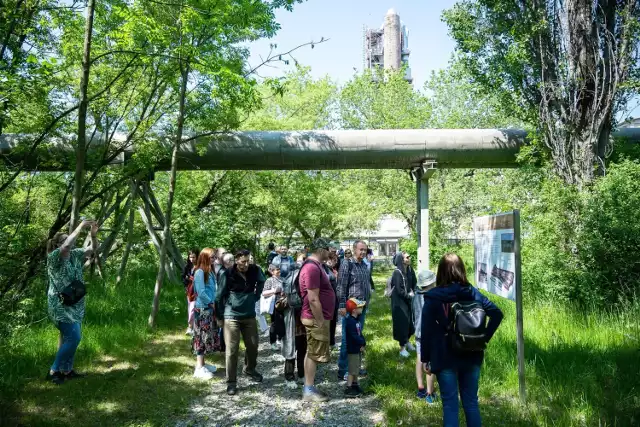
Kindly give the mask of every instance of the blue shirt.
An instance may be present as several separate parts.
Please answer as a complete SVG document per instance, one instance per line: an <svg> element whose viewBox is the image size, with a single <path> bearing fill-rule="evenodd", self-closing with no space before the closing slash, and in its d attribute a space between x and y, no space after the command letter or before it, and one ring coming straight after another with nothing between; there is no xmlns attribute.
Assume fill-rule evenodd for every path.
<svg viewBox="0 0 640 427"><path fill-rule="evenodd" d="M209 308L209 304L214 302L216 293L215 274L210 271L207 283L205 283L205 277L204 272L201 268L195 271L194 280L194 290L197 296L196 301L196 309L202 309Z"/></svg>
<svg viewBox="0 0 640 427"><path fill-rule="evenodd" d="M366 345L366 342L361 332L361 326L357 319L350 314L346 315L346 327L345 334L346 332L347 352L349 354L360 354L360 349Z"/></svg>

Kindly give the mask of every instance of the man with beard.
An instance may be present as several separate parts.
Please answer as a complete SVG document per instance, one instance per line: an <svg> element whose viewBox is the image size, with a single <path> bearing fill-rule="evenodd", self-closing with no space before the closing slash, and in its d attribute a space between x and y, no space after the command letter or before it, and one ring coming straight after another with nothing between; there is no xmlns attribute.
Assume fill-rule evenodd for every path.
<svg viewBox="0 0 640 427"><path fill-rule="evenodd" d="M303 303L302 305L301 320L306 329L307 341L307 352L305 360L305 382L303 394L303 400L308 401L323 402L328 400L327 396L315 387L315 376L318 363L327 363L330 359L330 322L334 314L336 297L328 276L323 267L323 263L327 261L329 254L329 242L322 238L317 238L312 244L311 248L312 254L302 266L299 276L299 288Z"/></svg>
<svg viewBox="0 0 640 427"><path fill-rule="evenodd" d="M219 290L216 296L216 302L222 313L217 313L218 317L224 317L224 338L226 345L226 360L227 394L234 396L237 392L237 373L238 351L241 336L245 346L245 366L242 372L256 382L262 382L262 375L256 371L258 346L258 329L257 331L255 305L262 293L264 284L266 280L260 268L249 263L250 255L249 250L240 250L235 255L235 264L220 276Z"/></svg>

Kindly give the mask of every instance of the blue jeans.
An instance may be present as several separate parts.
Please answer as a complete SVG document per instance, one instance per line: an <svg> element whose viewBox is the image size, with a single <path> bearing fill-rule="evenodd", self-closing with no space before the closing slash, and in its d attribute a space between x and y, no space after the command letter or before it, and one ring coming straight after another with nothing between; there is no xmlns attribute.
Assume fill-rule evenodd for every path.
<svg viewBox="0 0 640 427"><path fill-rule="evenodd" d="M339 358L338 361L338 375L342 377L347 373L348 369L348 359L346 337L346 315L342 320L342 338ZM358 320L362 331L364 330L364 326L366 314L369 306L365 306Z"/></svg>
<svg viewBox="0 0 640 427"><path fill-rule="evenodd" d="M440 390L443 407L443 427L459 427L459 422L458 391L459 393L465 415L467 427L481 427L481 420L478 402L478 391L480 371L480 365L472 365L472 366L455 370L451 369L445 369L436 374Z"/></svg>
<svg viewBox="0 0 640 427"><path fill-rule="evenodd" d="M60 371L65 373L72 370L76 351L81 339L81 327L79 322L73 323L58 322L56 326L62 334L62 344L58 350L53 364L50 369L53 371Z"/></svg>

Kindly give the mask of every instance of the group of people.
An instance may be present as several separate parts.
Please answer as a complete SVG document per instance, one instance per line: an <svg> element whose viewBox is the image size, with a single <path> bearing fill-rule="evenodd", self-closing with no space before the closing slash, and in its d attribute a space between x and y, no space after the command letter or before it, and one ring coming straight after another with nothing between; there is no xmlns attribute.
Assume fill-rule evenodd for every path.
<svg viewBox="0 0 640 427"><path fill-rule="evenodd" d="M367 372L361 368L361 356L365 343L362 332L373 285L370 265L365 262L368 247L364 241L355 241L352 255L347 252L341 261L336 249L326 239L318 238L305 252L298 254L295 261L288 253L288 248L269 245L267 275L256 265L249 250L241 250L231 255L222 248L216 249L191 250L183 275L188 303L188 334L192 335L192 346L196 359L194 378L212 379L215 366L205 364L205 355L218 351L225 351L227 394L237 394L237 370L239 342L241 338L246 348L243 373L256 382L262 381L262 376L256 369L258 349L258 324L262 331L268 331L272 351L280 349L285 361L283 373L288 386L297 389L297 379L304 382L303 399L307 401L326 401L329 397L315 386L315 376L318 364L329 362L332 348L336 349L335 340L338 316L342 316L342 340L338 365L339 378L347 380L346 396L353 397L363 394L357 378ZM263 323L260 299L272 299L270 328Z"/></svg>
<svg viewBox="0 0 640 427"><path fill-rule="evenodd" d="M350 255L346 250L342 259L326 239L318 238L311 244L308 255L302 252L293 260L284 246L268 257L268 279L247 249L229 253L222 248L191 250L183 276L188 302L188 332L192 337L192 348L196 358L194 378L211 379L216 367L205 363L205 356L216 351L225 351L227 394L237 394L237 370L240 339L244 341L245 351L243 374L253 381L261 382L263 378L257 369L258 335L259 299L274 298L271 327L261 326L262 331L268 330L271 344L281 341L281 352L285 359L284 376L288 386L298 388L296 379L304 382L302 397L305 401L324 402L329 397L315 386L315 377L318 364L330 362L331 349L335 347L335 329L341 320L342 338L338 360L338 380L346 380L345 397L356 397L362 393L357 378L367 374L361 365L366 342L363 332L374 287L367 245L364 241L355 241ZM491 301L469 284L462 259L454 254L446 254L440 261L436 274L427 270L414 273L410 256L404 252L394 256L395 269L387 285L390 291L394 338L400 344L400 356L407 357L410 351L417 350L416 375L418 387L417 397L430 403L435 400L433 375L438 379L445 427L458 425L458 395L461 399L468 427L481 426L477 394L484 349L502 321L503 313ZM57 353L46 378L56 384L84 376L73 369L75 353L81 339L81 326L85 309L83 266L97 244L98 225L92 221L84 221L69 235L59 232L47 244L48 314L60 333ZM467 315L478 319L478 312L490 319L478 335L463 335L457 328ZM92 244L86 248L75 248L75 241L84 229L88 229ZM409 341L414 334L416 342L415 348Z"/></svg>

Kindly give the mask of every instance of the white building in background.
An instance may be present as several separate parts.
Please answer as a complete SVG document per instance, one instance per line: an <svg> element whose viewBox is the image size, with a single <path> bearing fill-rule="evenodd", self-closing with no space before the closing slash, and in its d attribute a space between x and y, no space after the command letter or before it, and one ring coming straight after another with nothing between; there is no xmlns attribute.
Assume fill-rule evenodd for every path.
<svg viewBox="0 0 640 427"><path fill-rule="evenodd" d="M394 9L390 9L385 16L382 26L378 29L364 28L363 47L363 65L365 69L381 69L390 70L392 69L399 70L402 66L407 65L405 77L405 81L412 83L411 69L408 67L410 51L408 42L409 36L409 32L406 26L402 23L398 14Z"/></svg>
<svg viewBox="0 0 640 427"><path fill-rule="evenodd" d="M372 231L364 232L358 237L353 237L340 242L340 246L344 249L351 248L354 241L359 239L367 241L370 247L373 251L375 257L386 257L391 256L399 250L399 243L400 239L405 239L410 238L411 233L405 221L391 216L385 216L379 220L377 229Z"/></svg>

